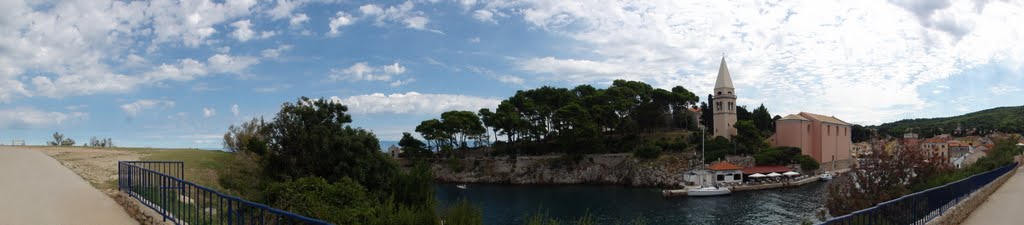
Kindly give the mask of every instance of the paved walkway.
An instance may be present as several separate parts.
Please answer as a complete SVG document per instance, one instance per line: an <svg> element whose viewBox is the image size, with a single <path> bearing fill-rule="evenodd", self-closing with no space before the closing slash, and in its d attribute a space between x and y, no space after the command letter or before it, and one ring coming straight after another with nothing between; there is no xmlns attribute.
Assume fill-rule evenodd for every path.
<svg viewBox="0 0 1024 225"><path fill-rule="evenodd" d="M0 151L0 224L138 224L114 200L96 189L73 172L54 159L39 151L2 147Z"/></svg>
<svg viewBox="0 0 1024 225"><path fill-rule="evenodd" d="M966 225L989 225L1012 224L1020 224L1024 223L1024 210L1024 178L1024 167L1018 167L1017 172L1011 177L984 202L969 215L961 224Z"/></svg>

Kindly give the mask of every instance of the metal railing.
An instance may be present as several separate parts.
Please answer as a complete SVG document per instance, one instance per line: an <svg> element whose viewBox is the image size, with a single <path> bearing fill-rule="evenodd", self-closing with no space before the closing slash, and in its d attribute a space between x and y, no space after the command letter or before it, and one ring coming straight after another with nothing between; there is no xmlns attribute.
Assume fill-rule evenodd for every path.
<svg viewBox="0 0 1024 225"><path fill-rule="evenodd" d="M193 183L183 179L184 173L184 163L179 161L118 161L118 180L119 190L123 191L143 204L153 209L162 216L164 221L170 221L176 224L306 224L330 224L325 221L314 219L221 193Z"/></svg>
<svg viewBox="0 0 1024 225"><path fill-rule="evenodd" d="M907 195L888 201L880 203L875 206L857 211L846 215L832 218L822 223L823 225L842 224L910 224L921 225L941 215L947 210L961 201L977 190L992 182L1017 167L1017 163L1008 165L954 182Z"/></svg>

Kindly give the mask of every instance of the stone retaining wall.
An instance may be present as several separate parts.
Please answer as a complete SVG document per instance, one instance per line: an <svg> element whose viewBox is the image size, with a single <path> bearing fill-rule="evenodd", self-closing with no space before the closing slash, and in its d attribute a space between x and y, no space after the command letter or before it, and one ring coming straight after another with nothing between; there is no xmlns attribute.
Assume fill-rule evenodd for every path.
<svg viewBox="0 0 1024 225"><path fill-rule="evenodd" d="M985 202L987 198L1007 181L1011 177L1016 173L1017 168L1013 169L991 183L973 193L966 198L947 210L946 212L926 223L926 225L955 225L959 224L969 216L973 210Z"/></svg>
<svg viewBox="0 0 1024 225"><path fill-rule="evenodd" d="M123 192L119 191L109 195L119 204L120 204L131 217L143 225L173 225L174 223L170 221L164 221L161 215L152 209L142 204L136 199Z"/></svg>

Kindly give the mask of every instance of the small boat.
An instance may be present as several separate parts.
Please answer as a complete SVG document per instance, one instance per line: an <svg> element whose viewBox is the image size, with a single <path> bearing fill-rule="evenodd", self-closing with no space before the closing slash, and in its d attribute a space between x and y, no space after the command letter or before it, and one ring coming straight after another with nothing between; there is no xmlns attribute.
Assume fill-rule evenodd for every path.
<svg viewBox="0 0 1024 225"><path fill-rule="evenodd" d="M825 172L827 173L824 173L819 176L821 181L828 181L833 179L833 175L831 173Z"/></svg>
<svg viewBox="0 0 1024 225"><path fill-rule="evenodd" d="M456 185L457 188L462 189L467 189L467 185L463 184L458 184L460 185Z"/></svg>
<svg viewBox="0 0 1024 225"><path fill-rule="evenodd" d="M700 187L698 188L692 188L687 190L687 195L695 197L706 196L716 196L727 195L731 193L731 189L724 187Z"/></svg>

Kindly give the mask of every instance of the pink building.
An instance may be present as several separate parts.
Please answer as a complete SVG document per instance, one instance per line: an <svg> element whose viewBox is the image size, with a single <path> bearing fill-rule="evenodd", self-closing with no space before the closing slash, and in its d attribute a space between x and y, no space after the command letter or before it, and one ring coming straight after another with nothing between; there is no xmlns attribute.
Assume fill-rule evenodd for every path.
<svg viewBox="0 0 1024 225"><path fill-rule="evenodd" d="M797 114L791 114L776 121L776 133L769 138L773 147L797 147L801 148L803 154L810 156L815 159L820 163L827 163L837 161L849 161L852 151L851 124L845 122L834 117L827 116L804 112Z"/></svg>

